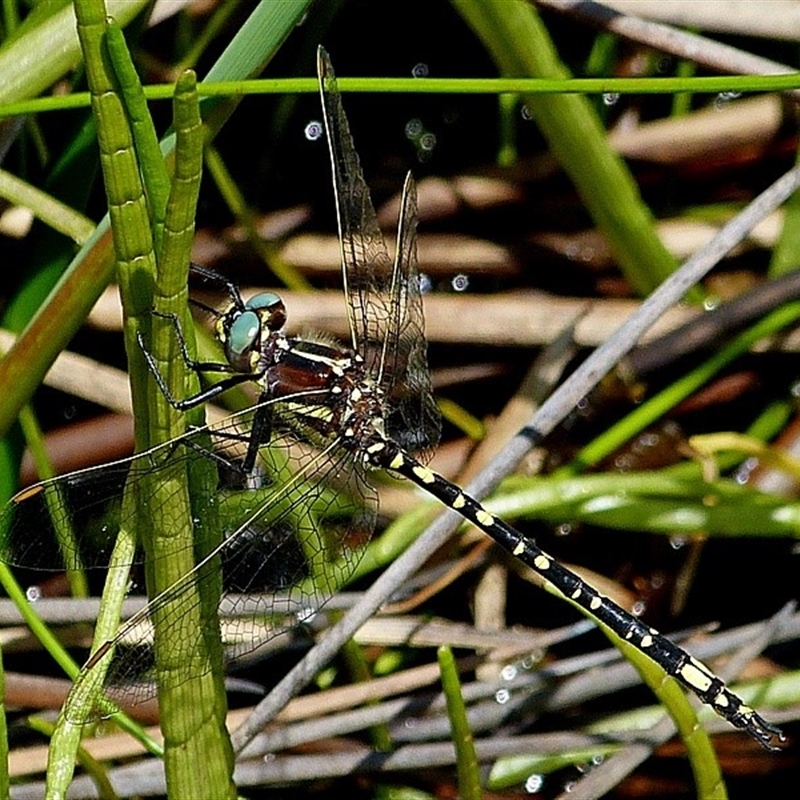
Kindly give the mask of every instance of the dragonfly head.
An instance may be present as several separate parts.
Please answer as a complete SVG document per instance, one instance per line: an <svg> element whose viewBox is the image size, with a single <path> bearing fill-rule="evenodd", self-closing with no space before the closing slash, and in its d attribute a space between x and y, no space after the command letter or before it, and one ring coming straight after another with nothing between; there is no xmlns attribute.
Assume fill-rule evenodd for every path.
<svg viewBox="0 0 800 800"><path fill-rule="evenodd" d="M276 293L264 292L253 296L242 307L233 307L220 319L217 328L217 335L225 349L226 357L231 365L241 371L254 371L259 360L261 348L269 335L281 329L286 321L286 311L282 300Z"/></svg>

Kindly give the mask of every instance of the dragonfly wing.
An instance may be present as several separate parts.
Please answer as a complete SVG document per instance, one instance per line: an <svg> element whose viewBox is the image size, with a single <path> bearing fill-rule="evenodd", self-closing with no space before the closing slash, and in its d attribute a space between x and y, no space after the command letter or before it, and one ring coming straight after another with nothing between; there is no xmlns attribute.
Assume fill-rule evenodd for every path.
<svg viewBox="0 0 800 800"><path fill-rule="evenodd" d="M129 472L137 469L136 459L126 459L113 464L81 470L38 483L19 492L0 510L0 560L7 564L35 571L51 572L106 566L117 537L122 494Z"/></svg>
<svg viewBox="0 0 800 800"><path fill-rule="evenodd" d="M320 47L318 51L318 69L321 97L332 167L343 272L353 350L362 354L392 333L388 324L390 311L381 299L391 285L393 269L377 219L354 145L330 60L324 49ZM376 299L378 305L384 308L373 308Z"/></svg>
<svg viewBox="0 0 800 800"><path fill-rule="evenodd" d="M414 451L429 451L438 443L439 426L438 413L431 395L417 261L416 237L417 215L416 192L413 180L409 174L404 190L395 261L391 262L380 230L343 108L330 60L323 48L318 49L318 67L322 101L332 166L345 288L353 348L364 357L368 369L385 391L389 407L399 409L389 420L389 432Z"/></svg>
<svg viewBox="0 0 800 800"><path fill-rule="evenodd" d="M386 375L384 382L392 411L387 422L387 433L407 449L418 454L423 461L430 456L438 443L440 430L440 415L433 397L427 358L427 343L424 332L424 317L418 266L416 233L418 220L416 186L412 175L408 172L402 193L392 285L387 303L392 309L391 328L397 332L395 336L387 337L384 355L381 362Z"/></svg>
<svg viewBox="0 0 800 800"><path fill-rule="evenodd" d="M122 625L115 637L86 665L74 687L66 712L71 720L81 724L109 715L113 710L101 699L87 715L84 699L90 694L87 687L96 686L98 671L106 671L101 681L105 697L123 706L139 704L155 695L156 687L153 673L152 620L155 615L188 613L198 598L197 582L218 580L221 568L225 590L220 607L220 626L228 663L232 663L273 641L277 635L293 629L321 607L352 573L374 529L378 498L366 482L362 460L333 440L321 449L309 442L299 443L293 432L300 424L290 423L282 431L276 427L272 442L261 449L254 475L239 476L243 483L222 488L216 503L224 539L219 547ZM245 444L237 439L232 446Z"/></svg>
<svg viewBox="0 0 800 800"><path fill-rule="evenodd" d="M67 473L35 484L17 493L0 511L0 560L7 564L35 571L57 571L107 567L122 523L122 500L126 485L141 486L150 478L158 479L162 472L171 469L178 461L200 457L211 458L220 465L233 465L247 440L253 412L249 410L229 417L222 423L191 430L182 436L133 456L98 466ZM144 558L140 550L130 563L140 563Z"/></svg>

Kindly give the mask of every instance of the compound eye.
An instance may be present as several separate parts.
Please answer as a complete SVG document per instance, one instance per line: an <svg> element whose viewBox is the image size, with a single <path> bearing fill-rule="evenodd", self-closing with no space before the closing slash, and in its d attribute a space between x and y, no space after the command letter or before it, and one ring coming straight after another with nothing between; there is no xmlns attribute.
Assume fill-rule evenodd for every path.
<svg viewBox="0 0 800 800"><path fill-rule="evenodd" d="M261 330L261 321L258 314L253 311L243 311L232 321L228 330L225 345L228 359L232 365L238 365L244 357L245 362L249 361L248 355L258 346Z"/></svg>
<svg viewBox="0 0 800 800"><path fill-rule="evenodd" d="M255 295L245 303L245 309L257 314L262 323L268 330L273 331L279 330L285 324L286 318L286 314L285 307L282 300L277 294L270 292L264 292Z"/></svg>

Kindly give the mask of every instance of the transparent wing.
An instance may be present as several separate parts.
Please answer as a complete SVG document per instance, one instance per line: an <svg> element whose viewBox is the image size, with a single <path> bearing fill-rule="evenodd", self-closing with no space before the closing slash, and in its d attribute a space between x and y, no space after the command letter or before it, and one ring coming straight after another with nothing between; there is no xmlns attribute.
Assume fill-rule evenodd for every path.
<svg viewBox="0 0 800 800"><path fill-rule="evenodd" d="M372 295L377 293L378 299L387 293L392 283L393 267L383 239L342 105L333 68L325 50L318 48L318 71L323 111L331 160L345 287L353 349L361 353L389 330L389 309L374 307Z"/></svg>
<svg viewBox="0 0 800 800"><path fill-rule="evenodd" d="M391 310L390 328L397 333L385 338L384 351L380 364L386 375L384 382L392 411L386 424L389 436L424 460L431 455L439 441L440 427L440 415L433 397L427 358L427 343L424 332L424 318L417 256L416 233L418 216L416 188L412 174L408 173L403 189L399 219L393 279L387 302Z"/></svg>
<svg viewBox="0 0 800 800"><path fill-rule="evenodd" d="M227 662L231 665L309 618L341 587L355 567L374 529L377 505L376 495L366 481L360 461L335 442L322 452L292 444L287 448L273 443L259 454L260 487L223 491L218 503L224 539L221 546L124 624L115 637L83 670L71 692L71 698L85 697L84 685L93 681L98 667L105 672L103 683L105 696L123 707L144 701L156 695L152 653L153 617L166 612L178 617L190 611L196 598L195 583L215 579L221 568L226 592L220 603L220 630ZM87 722L84 708L68 699L67 716L75 722ZM191 658L196 641L172 643ZM101 702L89 716L89 720L109 715Z"/></svg>
<svg viewBox="0 0 800 800"><path fill-rule="evenodd" d="M305 416L325 409L306 399L299 414L281 400L264 404L275 412L270 442L260 449L256 471L246 474L237 466L246 453L254 409L232 416L222 424L206 427L132 458L56 478L19 493L0 513L3 535L0 557L7 563L33 570L58 570L106 566L121 523L121 499L126 480L151 485L179 459L211 458L221 472L216 501L222 544L190 572L124 624L113 642L84 671L73 691L76 697L108 667L102 682L113 699L135 704L154 695L151 617L158 612L179 616L189 612L196 601L195 583L223 577L222 632L229 661L235 661L296 624L324 604L352 572L374 528L377 500L364 477L362 462L333 439L324 439L305 423ZM101 705L87 716L83 708L76 709L73 721L87 721L111 713Z"/></svg>
<svg viewBox="0 0 800 800"><path fill-rule="evenodd" d="M389 258L355 149L329 57L322 47L318 49L318 67L322 102L331 158L343 268L343 275L353 347L365 358L368 369L385 391L390 407L398 410L389 419L389 433L411 450L427 453L435 447L439 433L439 415L431 395L417 261L416 239L417 211L415 186L410 175L406 179L399 223L396 256L393 264Z"/></svg>

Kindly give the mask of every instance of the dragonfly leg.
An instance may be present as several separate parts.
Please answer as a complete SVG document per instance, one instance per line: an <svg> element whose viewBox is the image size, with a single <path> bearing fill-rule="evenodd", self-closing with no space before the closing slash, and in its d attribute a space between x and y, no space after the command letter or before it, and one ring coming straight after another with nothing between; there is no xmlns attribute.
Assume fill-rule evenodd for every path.
<svg viewBox="0 0 800 800"><path fill-rule="evenodd" d="M180 349L183 360L186 366L193 371L199 373L203 372L234 373L239 372L230 363L224 362L204 362L195 360L190 356L188 345L182 331L180 323L176 315L171 313L164 313L153 310L151 314L169 320L173 326ZM147 357L148 353L140 338L140 344Z"/></svg>
<svg viewBox="0 0 800 800"><path fill-rule="evenodd" d="M263 445L267 444L270 440L272 433L272 407L268 404L261 404L256 408L243 469L246 474L250 475L254 470L259 449Z"/></svg>
<svg viewBox="0 0 800 800"><path fill-rule="evenodd" d="M180 411L190 410L218 396L227 390L246 382L257 380L261 377L261 373L237 373L185 399L179 400L173 396L154 358L145 345L141 333L137 333L137 341L145 358L147 364L162 393L173 408ZM215 368L222 365L214 365L206 371L224 371ZM198 363L189 361L186 365L193 369L193 364ZM228 364L227 372L235 371ZM197 369L198 373L207 370Z"/></svg>

